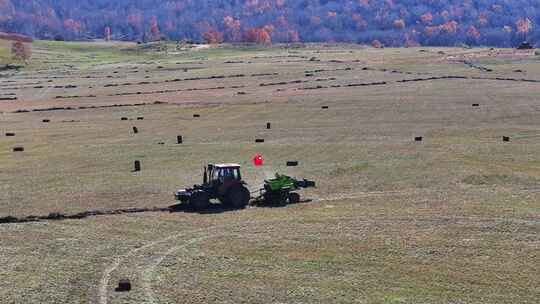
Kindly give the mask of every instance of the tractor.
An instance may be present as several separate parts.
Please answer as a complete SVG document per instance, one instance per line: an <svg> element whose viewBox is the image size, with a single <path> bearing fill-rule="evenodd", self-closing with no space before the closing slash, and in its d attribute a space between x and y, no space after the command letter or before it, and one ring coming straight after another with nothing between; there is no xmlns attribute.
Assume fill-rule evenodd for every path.
<svg viewBox="0 0 540 304"><path fill-rule="evenodd" d="M176 199L187 205L189 208L197 210L205 209L209 207L211 199L217 199L226 206L237 209L245 208L250 200L250 191L246 188L246 184L242 179L239 164L230 163L228 164L209 164L204 168L203 181L202 185L194 185L193 188L178 190L175 195Z"/></svg>

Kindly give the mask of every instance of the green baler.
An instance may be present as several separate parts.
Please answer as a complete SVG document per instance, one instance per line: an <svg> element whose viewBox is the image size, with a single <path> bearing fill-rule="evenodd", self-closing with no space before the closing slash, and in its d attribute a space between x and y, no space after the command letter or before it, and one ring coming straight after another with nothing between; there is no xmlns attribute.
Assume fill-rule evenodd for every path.
<svg viewBox="0 0 540 304"><path fill-rule="evenodd" d="M295 191L304 188L315 187L315 182L307 179L299 180L286 175L276 174L275 178L264 181L264 189L260 189L260 196L254 201L268 205L284 205L288 203L294 204L300 202L300 194Z"/></svg>

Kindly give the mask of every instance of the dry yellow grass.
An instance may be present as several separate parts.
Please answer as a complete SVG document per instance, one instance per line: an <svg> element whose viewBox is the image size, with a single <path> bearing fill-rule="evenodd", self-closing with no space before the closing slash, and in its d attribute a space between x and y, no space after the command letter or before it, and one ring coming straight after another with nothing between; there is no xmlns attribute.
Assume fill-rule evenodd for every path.
<svg viewBox="0 0 540 304"><path fill-rule="evenodd" d="M208 162L240 161L246 180L254 190L266 176L276 171L316 180L319 187L302 193L313 202L280 208L258 208L209 214L160 212L21 224L0 224L0 296L9 303L449 303L536 303L540 291L538 250L540 245L539 138L537 95L540 83L493 79L504 78L540 80L540 65L532 55L519 56L505 49L486 57L489 50L433 49L393 49L377 50L348 45L333 46L309 45L304 48L241 49L226 47L177 52L171 44L167 53L130 45L114 46L36 42L34 61L24 70L0 79L0 96L18 96L18 100L0 102L0 216L44 215L53 212L73 213L88 210L154 206L163 207L174 203L173 190L200 182L202 166ZM72 108L118 104L151 103L158 100L168 104L17 113L12 111L62 107ZM123 294L113 292L116 282L124 276L132 279L133 291ZM475 64L495 70L487 73L456 62L455 58L475 58ZM267 166L258 170L249 163L255 152L264 154ZM483 79L439 79L411 82L399 80L453 75ZM142 160L142 172L131 173L134 159ZM300 160L300 167L285 168L286 160ZM58 99L54 97L92 94L96 97ZM149 92L131 96L107 96L127 92ZM184 145L175 145L176 135L184 135ZM383 81L385 85L345 86ZM217 78L212 76L239 74L245 77ZM13 153L14 146L25 146L25 152ZM255 144L254 138L265 138L265 144ZM5 132L16 132L16 137L4 137ZM414 136L424 136L423 142L414 142ZM502 135L511 137L511 142L502 142ZM266 122L272 122L272 130L265 130ZM140 134L132 134L132 126L137 126Z"/></svg>

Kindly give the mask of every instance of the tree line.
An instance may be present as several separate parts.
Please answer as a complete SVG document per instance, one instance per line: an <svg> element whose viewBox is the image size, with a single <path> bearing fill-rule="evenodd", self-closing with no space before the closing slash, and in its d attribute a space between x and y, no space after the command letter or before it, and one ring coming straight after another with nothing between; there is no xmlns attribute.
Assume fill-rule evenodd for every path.
<svg viewBox="0 0 540 304"><path fill-rule="evenodd" d="M420 45L449 46L462 44L512 47L526 40L534 42L540 38L540 28L536 28L540 21L540 1L534 0L306 0L117 0L0 0L0 31L24 34L38 39L77 40L97 39L138 41L169 40L184 40L210 43L233 42L254 42L259 44L306 42L339 42L368 43L378 46L416 46Z"/></svg>

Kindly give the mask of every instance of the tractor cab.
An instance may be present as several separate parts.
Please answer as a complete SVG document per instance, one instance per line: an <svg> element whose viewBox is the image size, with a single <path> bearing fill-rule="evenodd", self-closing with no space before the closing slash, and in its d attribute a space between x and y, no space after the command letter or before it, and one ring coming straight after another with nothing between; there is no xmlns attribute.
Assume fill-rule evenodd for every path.
<svg viewBox="0 0 540 304"><path fill-rule="evenodd" d="M242 177L240 171L240 164L229 163L227 164L209 164L205 169L203 180L203 184L208 185L215 189L223 188L224 185L227 189L231 184L237 184L242 182Z"/></svg>

